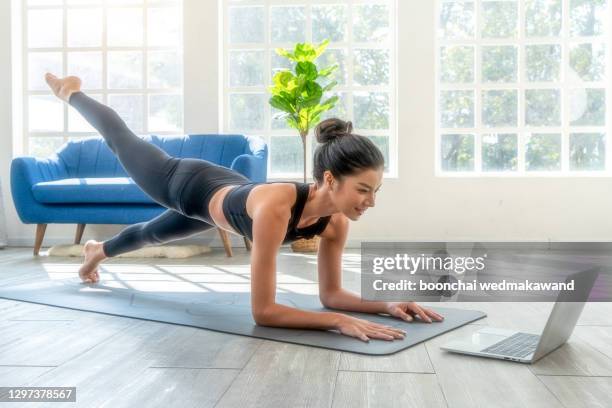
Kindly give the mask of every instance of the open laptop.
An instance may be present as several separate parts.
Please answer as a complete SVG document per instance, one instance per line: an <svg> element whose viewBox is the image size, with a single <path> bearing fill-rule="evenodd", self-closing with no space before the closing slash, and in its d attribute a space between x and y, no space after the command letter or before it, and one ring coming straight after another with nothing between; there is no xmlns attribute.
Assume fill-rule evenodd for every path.
<svg viewBox="0 0 612 408"><path fill-rule="evenodd" d="M556 349L565 343L571 335L582 311L601 268L597 267L590 269L567 276L566 282L575 279L575 292L571 295L560 292L543 331L541 335L520 332L513 330L490 328L484 328L475 332L470 336L458 339L441 346L442 350L473 355L515 361L525 363L533 363ZM585 301L575 301L577 299Z"/></svg>

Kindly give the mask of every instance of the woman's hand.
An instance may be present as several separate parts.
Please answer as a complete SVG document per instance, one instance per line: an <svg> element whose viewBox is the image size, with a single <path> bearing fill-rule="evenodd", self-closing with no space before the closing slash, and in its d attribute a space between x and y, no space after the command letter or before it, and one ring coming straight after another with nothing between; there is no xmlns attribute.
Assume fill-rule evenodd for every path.
<svg viewBox="0 0 612 408"><path fill-rule="evenodd" d="M405 321L413 321L415 316L418 316L422 321L431 323L432 319L436 321L443 321L443 316L429 309L420 306L413 302L386 302L384 312Z"/></svg>
<svg viewBox="0 0 612 408"><path fill-rule="evenodd" d="M369 338L374 338L386 340L403 339L406 332L403 330L369 321L338 313L338 319L335 327L341 334L352 337L355 337L365 342L369 342Z"/></svg>

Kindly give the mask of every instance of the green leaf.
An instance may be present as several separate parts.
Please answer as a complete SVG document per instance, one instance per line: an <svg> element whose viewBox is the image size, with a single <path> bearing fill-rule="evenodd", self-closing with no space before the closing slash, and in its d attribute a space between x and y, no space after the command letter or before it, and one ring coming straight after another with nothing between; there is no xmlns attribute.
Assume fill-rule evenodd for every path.
<svg viewBox="0 0 612 408"><path fill-rule="evenodd" d="M337 85L337 81L333 81L331 82L323 88L323 92L326 92L330 90Z"/></svg>
<svg viewBox="0 0 612 408"><path fill-rule="evenodd" d="M329 39L325 39L315 50L315 58L318 58L325 50L329 44Z"/></svg>
<svg viewBox="0 0 612 408"><path fill-rule="evenodd" d="M335 64L319 71L319 76L322 77L327 77L331 75L335 70L339 68L339 64Z"/></svg>
<svg viewBox="0 0 612 408"><path fill-rule="evenodd" d="M296 79L295 81L296 83L294 88L292 88L292 94L297 98L298 98L303 94L304 90L305 87L308 82L305 77L304 75L299 75Z"/></svg>
<svg viewBox="0 0 612 408"><path fill-rule="evenodd" d="M294 95L290 92L285 91L281 91L279 95L287 101L293 105L295 104L295 99Z"/></svg>
<svg viewBox="0 0 612 408"><path fill-rule="evenodd" d="M310 108L313 115L318 115L326 111L333 109L335 105L339 98L336 96L333 97L328 99L324 102L320 104Z"/></svg>
<svg viewBox="0 0 612 408"><path fill-rule="evenodd" d="M323 95L323 91L321 87L318 83L311 81L306 83L303 94L303 101L301 105L304 107L308 107L316 105L319 103Z"/></svg>
<svg viewBox="0 0 612 408"><path fill-rule="evenodd" d="M291 115L287 117L287 124L292 128L297 129L295 130L300 130L299 127L299 125L297 117L295 115Z"/></svg>
<svg viewBox="0 0 612 408"><path fill-rule="evenodd" d="M291 71L287 70L277 72L274 76L273 79L274 84L279 87L288 87L289 82L293 79L295 78L295 77Z"/></svg>
<svg viewBox="0 0 612 408"><path fill-rule="evenodd" d="M287 76L277 77L276 74L273 80L276 84L268 87L270 92L274 95L282 95L290 99L295 97L296 93L296 89L298 85L298 78L289 73L292 77ZM281 83L286 80L286 83Z"/></svg>
<svg viewBox="0 0 612 408"><path fill-rule="evenodd" d="M279 95L272 96L269 100L270 105L279 110L283 112L291 113L295 113L295 109L290 102L286 100L286 99Z"/></svg>
<svg viewBox="0 0 612 408"><path fill-rule="evenodd" d="M297 75L304 75L307 80L312 81L316 79L318 75L317 69L315 64L311 62L307 61L297 62L296 71Z"/></svg>
<svg viewBox="0 0 612 408"><path fill-rule="evenodd" d="M321 105L317 105L309 108L310 110L311 115L317 114L323 111Z"/></svg>
<svg viewBox="0 0 612 408"><path fill-rule="evenodd" d="M323 103L311 108L314 115L315 114L320 114L329 110L333 109L338 99L338 97L334 97L329 99Z"/></svg>
<svg viewBox="0 0 612 408"><path fill-rule="evenodd" d="M320 121L320 115L317 114L312 116L309 125L309 130L317 126Z"/></svg>
<svg viewBox="0 0 612 408"><path fill-rule="evenodd" d="M292 53L282 48L275 48L275 52L279 55L295 61L295 55Z"/></svg>
<svg viewBox="0 0 612 408"><path fill-rule="evenodd" d="M316 51L313 46L309 43L297 43L294 52L295 60L299 62L306 61L312 62L317 56Z"/></svg>
<svg viewBox="0 0 612 408"><path fill-rule="evenodd" d="M331 106L329 109L333 108L339 99L339 97L337 96L333 96L323 102L321 105L324 106L330 105Z"/></svg>

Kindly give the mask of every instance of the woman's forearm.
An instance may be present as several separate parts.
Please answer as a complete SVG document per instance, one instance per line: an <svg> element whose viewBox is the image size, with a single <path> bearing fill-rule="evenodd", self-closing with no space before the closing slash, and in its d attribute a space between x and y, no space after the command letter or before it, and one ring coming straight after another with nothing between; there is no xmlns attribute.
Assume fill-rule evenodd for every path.
<svg viewBox="0 0 612 408"><path fill-rule="evenodd" d="M342 288L332 294L330 294L326 300L326 307L347 311L370 313L384 313L386 310L386 302L378 301L368 301L364 300L358 295Z"/></svg>
<svg viewBox="0 0 612 408"><path fill-rule="evenodd" d="M290 307L280 304L275 304L268 307L263 317L259 316L256 320L259 325L275 327L296 328L317 329L328 330L337 328L338 320L341 314L333 312L312 312Z"/></svg>

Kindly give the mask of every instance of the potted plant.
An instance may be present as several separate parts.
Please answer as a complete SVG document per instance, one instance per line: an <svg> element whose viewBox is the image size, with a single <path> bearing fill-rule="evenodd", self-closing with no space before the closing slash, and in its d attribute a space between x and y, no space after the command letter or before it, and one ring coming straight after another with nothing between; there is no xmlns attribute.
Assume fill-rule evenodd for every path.
<svg viewBox="0 0 612 408"><path fill-rule="evenodd" d="M314 128L321 120L321 114L333 108L338 100L337 95L323 100L324 94L336 86L337 82L332 80L324 87L316 81L321 78L330 78L338 67L337 64L320 69L314 62L323 53L329 44L329 40L325 40L321 44L317 45L310 43L299 43L295 45L293 52L280 48L275 49L277 54L290 60L295 64L292 70L285 69L276 73L273 78L273 85L269 87L271 94L269 101L270 105L279 110L280 114L274 119L285 119L289 127L297 130L302 142L303 152L303 175L304 183L307 183L306 149L307 139L310 129ZM302 239L292 243L292 250L300 252L317 252L319 237L315 236L310 240Z"/></svg>

